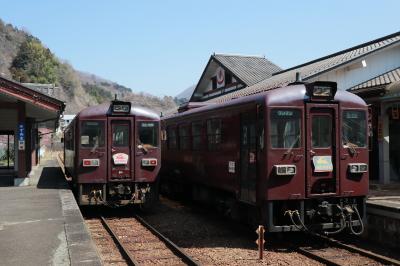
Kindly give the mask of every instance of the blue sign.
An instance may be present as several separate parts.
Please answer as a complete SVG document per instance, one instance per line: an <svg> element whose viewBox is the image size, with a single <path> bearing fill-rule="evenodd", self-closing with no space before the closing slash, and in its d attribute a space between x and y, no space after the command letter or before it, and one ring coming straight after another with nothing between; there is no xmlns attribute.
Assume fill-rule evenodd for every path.
<svg viewBox="0 0 400 266"><path fill-rule="evenodd" d="M25 139L25 125L21 123L21 124L18 125L18 137L19 141L24 141Z"/></svg>

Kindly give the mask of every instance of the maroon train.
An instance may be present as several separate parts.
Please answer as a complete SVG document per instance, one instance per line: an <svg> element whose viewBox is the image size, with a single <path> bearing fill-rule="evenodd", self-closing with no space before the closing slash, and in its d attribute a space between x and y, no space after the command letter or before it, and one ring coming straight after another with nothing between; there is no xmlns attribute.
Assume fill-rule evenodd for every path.
<svg viewBox="0 0 400 266"><path fill-rule="evenodd" d="M316 82L308 84L299 83L222 103L191 103L178 113L162 119L163 141L161 179L163 192L175 194L185 193L197 200L210 202L232 216L243 218L243 213L251 224L264 224L267 232L277 232L307 230L325 231L327 233L337 233L348 227L354 234L359 234L363 229L363 220L365 216L365 199L368 192L368 108L364 101L356 95L343 91L337 91L336 82Z"/></svg>
<svg viewBox="0 0 400 266"><path fill-rule="evenodd" d="M75 194L79 205L103 204L116 206L130 204L140 204L144 207L150 207L158 197L157 177L160 167L160 159L161 153L159 145L159 116L141 108L131 107L131 102L113 101L109 103L86 108L77 115L64 132L64 162L66 173L71 177Z"/></svg>

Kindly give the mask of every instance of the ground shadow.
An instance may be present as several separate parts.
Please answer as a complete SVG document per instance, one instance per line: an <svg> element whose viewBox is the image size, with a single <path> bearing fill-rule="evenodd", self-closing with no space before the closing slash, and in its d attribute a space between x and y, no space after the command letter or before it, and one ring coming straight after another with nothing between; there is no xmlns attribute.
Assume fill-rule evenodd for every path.
<svg viewBox="0 0 400 266"><path fill-rule="evenodd" d="M44 167L38 181L37 188L42 189L68 189L68 184L66 180L60 167Z"/></svg>
<svg viewBox="0 0 400 266"><path fill-rule="evenodd" d="M0 187L4 187L13 186L14 184L14 176L10 174L10 175L1 174L0 177Z"/></svg>

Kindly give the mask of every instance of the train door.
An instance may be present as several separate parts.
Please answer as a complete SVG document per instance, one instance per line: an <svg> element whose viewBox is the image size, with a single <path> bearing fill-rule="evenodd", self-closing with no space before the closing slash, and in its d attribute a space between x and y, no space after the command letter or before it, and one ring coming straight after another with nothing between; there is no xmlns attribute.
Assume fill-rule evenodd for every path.
<svg viewBox="0 0 400 266"><path fill-rule="evenodd" d="M338 154L339 154L338 149L339 145L338 132L339 128L338 123L338 106L335 104L307 104L306 122L307 132L307 177L306 182L307 192L307 196L326 195L337 195L339 192L339 183Z"/></svg>
<svg viewBox="0 0 400 266"><path fill-rule="evenodd" d="M257 132L256 119L256 112L249 112L247 113L241 114L240 124L240 131L241 129L240 138L240 200L245 202L254 204L256 201L256 192L257 170L257 137L256 130Z"/></svg>
<svg viewBox="0 0 400 266"><path fill-rule="evenodd" d="M133 179L133 164L131 148L133 144L132 136L134 136L133 132L133 118L131 117L124 118L118 117L108 117L108 128L109 132L108 136L111 136L111 140L109 142L109 165L108 169L109 173L108 176L110 180L128 181Z"/></svg>

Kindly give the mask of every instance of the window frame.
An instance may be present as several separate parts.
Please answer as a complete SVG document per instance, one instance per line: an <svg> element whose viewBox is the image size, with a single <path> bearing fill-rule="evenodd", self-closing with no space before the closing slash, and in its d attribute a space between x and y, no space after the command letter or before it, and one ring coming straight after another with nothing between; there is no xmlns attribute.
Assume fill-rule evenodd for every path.
<svg viewBox="0 0 400 266"><path fill-rule="evenodd" d="M311 133L310 131L311 137L310 135L311 139L310 145L312 149L332 149L334 145L334 138L333 134L336 133L332 131L333 129L333 120L334 118L332 114L328 113L319 113L317 114L313 114L311 117ZM329 128L331 133L330 137L330 141L329 146L320 147L314 146L313 140L314 132L314 127L313 129L314 123L314 118L316 118L316 117L320 118L321 117L328 117L329 119Z"/></svg>
<svg viewBox="0 0 400 266"><path fill-rule="evenodd" d="M191 127L190 131L191 135L191 149L194 151L201 151L204 143L203 139L204 131L204 123L202 120L198 120L190 123ZM195 124L200 125L200 133L198 134L194 134L193 132L194 126ZM194 139L197 138L201 139L200 140L199 145L200 146L195 148L195 143Z"/></svg>
<svg viewBox="0 0 400 266"><path fill-rule="evenodd" d="M343 135L344 125L344 116L345 112L351 111L355 112L353 111L364 113L365 117L365 142L364 146L360 147L354 147L355 149L359 149L359 148L363 149L367 149L369 148L369 144L368 125L368 110L366 110L358 108L345 108L341 110L341 115L340 120L341 118L340 129L340 147L344 149L348 148L344 146L343 138L344 134Z"/></svg>
<svg viewBox="0 0 400 266"><path fill-rule="evenodd" d="M159 148L161 144L160 141L160 122L158 121L150 121L142 120L136 122L137 126L137 137L136 141L139 142L139 141L141 142L140 137L140 131L142 127L140 126L144 123L154 123L155 126L153 127L155 131L156 135L155 137L156 143L156 145L149 144L152 146L149 148ZM142 143L140 144L143 145L147 145L150 143Z"/></svg>
<svg viewBox="0 0 400 266"><path fill-rule="evenodd" d="M178 141L177 130L177 126L175 125L170 125L166 127L167 136L166 140L167 142L167 146L168 150L177 150L178 148ZM170 133L171 131L174 132L175 143L174 147L171 147L171 135Z"/></svg>
<svg viewBox="0 0 400 266"><path fill-rule="evenodd" d="M186 123L182 123L177 126L178 138L179 142L178 147L179 145L179 150L190 150L192 145L191 142L191 131L188 124ZM182 128L185 132L186 130L186 135L182 136L181 134L181 130ZM183 139L185 142L185 147L183 147Z"/></svg>
<svg viewBox="0 0 400 266"><path fill-rule="evenodd" d="M79 130L79 135L78 144L80 149L92 149L96 146L89 146L91 147L83 146L82 145L81 140L83 129L83 124L89 122L97 122L102 124L103 134L103 145L99 145L99 146L95 148L105 148L107 139L106 138L106 121L102 120L82 120L80 121Z"/></svg>
<svg viewBox="0 0 400 266"><path fill-rule="evenodd" d="M221 145L223 141L223 134L222 129L223 127L223 123L221 118L211 118L206 120L206 132L207 146L207 150L210 151L216 151L221 149ZM209 131L212 127L211 123L216 122L217 120L220 132L219 134L213 133L210 134ZM219 140L218 144L216 141L218 135L219 136ZM214 142L210 141L214 138ZM216 148L211 148L211 147L215 147Z"/></svg>
<svg viewBox="0 0 400 266"><path fill-rule="evenodd" d="M121 121L116 122L114 121L112 122L111 137L111 142L113 147L123 148L130 147L131 145L131 135L130 125L129 121ZM115 129L121 126L126 126L127 132L128 130L127 139L127 143L125 146L125 143L122 145L118 143L115 142L114 137ZM123 140L125 140L125 136L123 134Z"/></svg>
<svg viewBox="0 0 400 266"><path fill-rule="evenodd" d="M0 133L0 135L5 136L7 136L7 165L5 166L0 166L0 169L5 170L10 170L15 168L16 162L16 158L18 150L17 148L16 150L17 135L16 137L15 131L11 130L1 130ZM12 147L13 155L13 159L10 152L10 147ZM10 137L11 135L13 140L11 144ZM12 165L10 165L10 159L12 159Z"/></svg>
<svg viewBox="0 0 400 266"><path fill-rule="evenodd" d="M299 143L298 147L293 147L292 150L299 150L303 149L304 141L303 142L304 128L304 109L300 107L294 107L280 106L282 107L277 106L275 107L269 108L267 113L268 117L267 131L268 133L267 141L268 145L268 149L275 150L287 150L290 148L278 147L273 147L272 144L272 134L271 136L272 130L271 132L272 124L272 114L274 110L290 110L299 111L299 132L300 134L299 139Z"/></svg>

